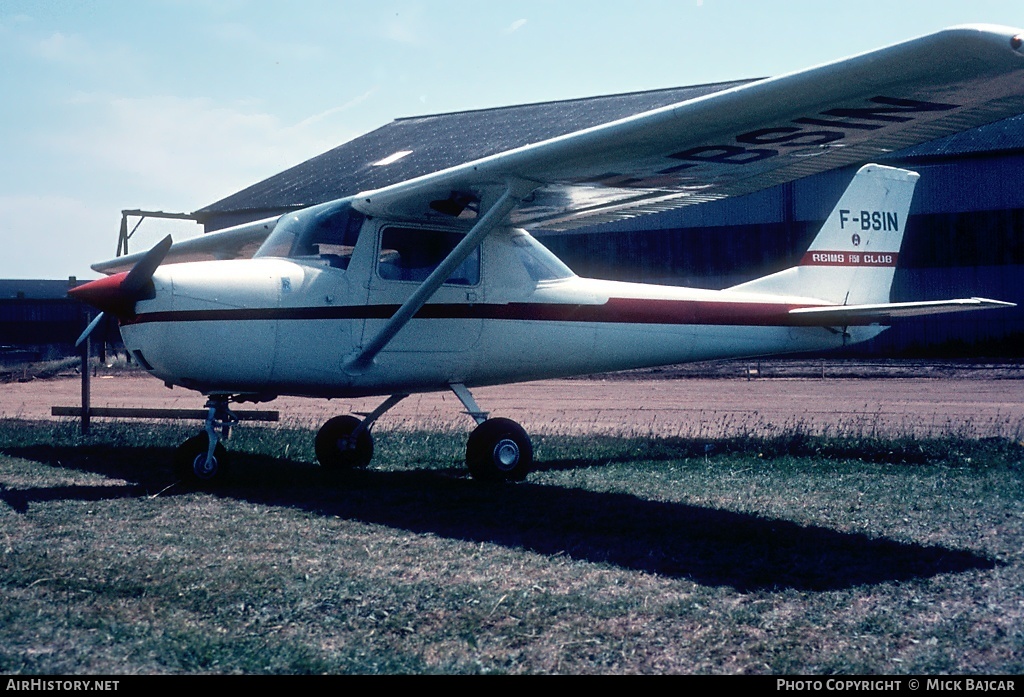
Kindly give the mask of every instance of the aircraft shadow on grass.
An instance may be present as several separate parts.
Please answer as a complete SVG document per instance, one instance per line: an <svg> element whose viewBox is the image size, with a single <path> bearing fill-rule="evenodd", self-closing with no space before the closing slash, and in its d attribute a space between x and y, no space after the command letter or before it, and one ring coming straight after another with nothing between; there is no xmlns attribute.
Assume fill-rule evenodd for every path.
<svg viewBox="0 0 1024 697"><path fill-rule="evenodd" d="M823 591L996 567L998 561L970 551L873 537L753 515L679 503L651 501L628 494L597 492L528 483L486 486L465 477L460 467L449 470L365 471L329 473L313 465L259 455L244 455L246 463L235 468L231 480L215 489L217 495L273 506L291 507L319 514L475 542L487 542L548 555L561 554L576 559L689 580L705 585L726 585L742 592L783 589ZM87 471L127 481L125 485L69 485L13 489L0 485L0 499L19 513L54 500L99 500L185 493L170 472L171 450L162 448L85 448L35 446L3 449L3 453L57 467ZM550 469L565 469L571 465L567 461L550 463Z"/></svg>

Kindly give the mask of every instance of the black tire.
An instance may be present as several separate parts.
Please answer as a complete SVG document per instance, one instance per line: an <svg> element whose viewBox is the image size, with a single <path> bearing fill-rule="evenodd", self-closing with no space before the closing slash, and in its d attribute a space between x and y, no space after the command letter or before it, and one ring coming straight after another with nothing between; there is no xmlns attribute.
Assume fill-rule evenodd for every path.
<svg viewBox="0 0 1024 697"><path fill-rule="evenodd" d="M224 481L227 461L227 451L220 442L216 445L212 460L206 461L209 443L208 436L205 432L187 440L177 448L174 457L174 467L176 475L186 485L192 487L201 487Z"/></svg>
<svg viewBox="0 0 1024 697"><path fill-rule="evenodd" d="M492 418L479 425L470 435L467 446L466 459L469 470L473 478L482 481L522 481L532 468L533 460L532 444L524 429L517 422L504 418Z"/></svg>
<svg viewBox="0 0 1024 697"><path fill-rule="evenodd" d="M320 465L326 469L337 470L367 467L372 459L374 450L372 437L369 431L364 429L353 439L352 434L362 421L355 417L346 415L332 418L321 427L315 439L315 452Z"/></svg>

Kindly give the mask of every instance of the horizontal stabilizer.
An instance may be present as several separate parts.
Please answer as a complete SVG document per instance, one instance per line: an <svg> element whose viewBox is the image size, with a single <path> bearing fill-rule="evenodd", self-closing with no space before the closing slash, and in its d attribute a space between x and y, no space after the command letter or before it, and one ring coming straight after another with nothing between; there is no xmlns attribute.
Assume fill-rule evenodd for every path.
<svg viewBox="0 0 1024 697"><path fill-rule="evenodd" d="M845 326L881 323L894 318L909 317L957 312L1015 307L1015 303L975 297L948 300L817 307L802 308L791 310L789 314L801 324L816 326Z"/></svg>

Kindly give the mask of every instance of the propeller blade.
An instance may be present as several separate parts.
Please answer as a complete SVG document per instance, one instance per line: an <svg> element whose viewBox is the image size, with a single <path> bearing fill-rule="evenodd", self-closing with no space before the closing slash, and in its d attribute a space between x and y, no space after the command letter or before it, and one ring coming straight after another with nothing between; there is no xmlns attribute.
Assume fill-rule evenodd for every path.
<svg viewBox="0 0 1024 697"><path fill-rule="evenodd" d="M173 243L172 237L167 235L144 255L128 273L121 285L123 291L126 295L137 296L143 293L156 270L163 261Z"/></svg>
<svg viewBox="0 0 1024 697"><path fill-rule="evenodd" d="M101 310L116 315L119 319L133 316L136 302L148 296L153 275L166 256L172 244L172 237L168 235L147 252L128 272L124 272L90 282L69 290L69 295Z"/></svg>
<svg viewBox="0 0 1024 697"><path fill-rule="evenodd" d="M105 312L100 312L90 323L78 338L75 344L76 348L80 347L97 327L105 315Z"/></svg>

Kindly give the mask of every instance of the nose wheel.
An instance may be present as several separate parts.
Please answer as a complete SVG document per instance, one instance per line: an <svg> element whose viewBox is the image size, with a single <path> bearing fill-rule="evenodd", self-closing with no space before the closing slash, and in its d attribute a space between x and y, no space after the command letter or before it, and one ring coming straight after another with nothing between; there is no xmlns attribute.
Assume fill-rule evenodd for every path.
<svg viewBox="0 0 1024 697"><path fill-rule="evenodd" d="M187 440L176 449L174 460L175 473L181 481L192 487L207 485L224 478L224 471L227 458L227 452L223 445L217 442L211 455L209 451L209 439L206 433L202 433Z"/></svg>
<svg viewBox="0 0 1024 697"><path fill-rule="evenodd" d="M186 486L196 488L208 487L224 479L227 459L227 452L220 440L229 438L231 427L239 420L229 407L230 395L211 395L206 405L208 412L204 432L187 440L176 449L174 457L174 469L177 476Z"/></svg>

